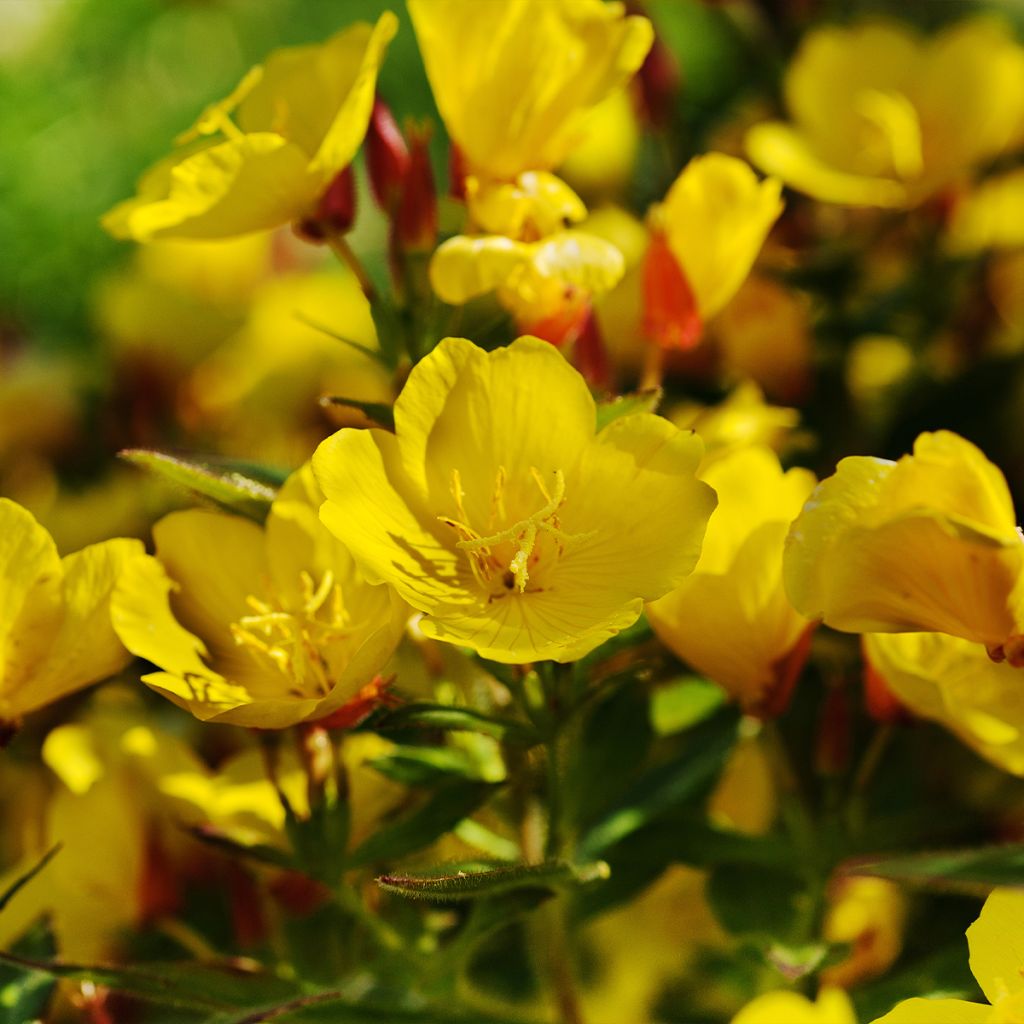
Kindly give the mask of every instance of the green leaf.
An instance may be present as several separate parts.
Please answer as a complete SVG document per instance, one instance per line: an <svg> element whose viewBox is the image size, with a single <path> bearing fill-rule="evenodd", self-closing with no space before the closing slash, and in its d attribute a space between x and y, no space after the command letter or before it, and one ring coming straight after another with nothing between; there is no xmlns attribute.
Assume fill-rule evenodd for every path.
<svg viewBox="0 0 1024 1024"><path fill-rule="evenodd" d="M238 842L209 823L184 828L187 832L200 842L237 858L251 860L289 870L297 868L294 861L286 852L275 847L263 844L247 844Z"/></svg>
<svg viewBox="0 0 1024 1024"><path fill-rule="evenodd" d="M586 833L578 847L578 856L584 860L597 860L610 847L657 818L682 807L686 802L703 795L718 777L735 742L737 733L737 717L733 709L727 707L717 715L685 733L681 750L666 762L655 765L636 779L619 802Z"/></svg>
<svg viewBox="0 0 1024 1024"><path fill-rule="evenodd" d="M658 735L669 735L691 727L705 718L725 703L725 693L720 687L706 679L691 676L675 680L654 690L651 701L651 722Z"/></svg>
<svg viewBox="0 0 1024 1024"><path fill-rule="evenodd" d="M509 743L529 747L539 743L540 739L534 728L527 723L488 715L468 708L428 703L405 704L387 713L381 718L374 721L374 732L385 733L413 729L433 729L475 732Z"/></svg>
<svg viewBox="0 0 1024 1024"><path fill-rule="evenodd" d="M0 963L29 973L38 972L53 978L92 982L141 999L185 1010L215 1012L237 1010L294 997L297 991L294 984L262 971L253 971L231 966L213 966L191 962L148 964L144 967L87 965L35 959L0 952Z"/></svg>
<svg viewBox="0 0 1024 1024"><path fill-rule="evenodd" d="M15 880L0 896L0 913L4 910L10 901L22 888L42 871L62 848L63 843L57 843L43 854L39 861L25 873Z"/></svg>
<svg viewBox="0 0 1024 1024"><path fill-rule="evenodd" d="M440 901L465 900L494 896L521 889L539 889L555 890L574 887L607 878L609 874L608 865L603 862L577 866L565 861L551 861L541 864L494 865L486 862L472 862L459 865L447 865L444 873L405 875L384 875L377 879L378 885L386 891L417 899Z"/></svg>
<svg viewBox="0 0 1024 1024"><path fill-rule="evenodd" d="M986 894L994 887L1024 887L1024 844L1016 843L978 848L931 852L849 862L842 868L846 874L884 878L930 888L971 893Z"/></svg>
<svg viewBox="0 0 1024 1024"><path fill-rule="evenodd" d="M394 432L395 426L393 406L385 403L368 402L346 397L331 395L320 398L320 404L324 406L342 406L356 409L362 412L372 422L389 431Z"/></svg>
<svg viewBox="0 0 1024 1024"><path fill-rule="evenodd" d="M300 311L295 311L295 318L306 325L347 346L386 368L390 368L387 360L379 350L372 348L339 333L317 321Z"/></svg>
<svg viewBox="0 0 1024 1024"><path fill-rule="evenodd" d="M454 747L433 747L399 746L392 749L387 755L376 758L371 763L373 768L388 778L406 785L419 786L431 786L450 781L454 778L481 781L499 781L485 778L481 773L480 765L465 751Z"/></svg>
<svg viewBox="0 0 1024 1024"><path fill-rule="evenodd" d="M441 835L452 830L461 820L471 814L488 798L495 787L486 783L454 781L437 789L424 804L397 820L380 828L360 845L347 860L348 867L357 867L396 859L426 847Z"/></svg>
<svg viewBox="0 0 1024 1024"><path fill-rule="evenodd" d="M279 487L287 476L284 472L246 462L209 456L184 456L148 449L125 449L118 453L120 458L212 502L229 511L243 515L261 522L265 519Z"/></svg>
<svg viewBox="0 0 1024 1024"><path fill-rule="evenodd" d="M623 395L598 403L597 408L596 428L598 432L610 423L623 416L644 412L653 413L657 410L663 396L662 388L652 388L629 394Z"/></svg>
<svg viewBox="0 0 1024 1024"><path fill-rule="evenodd" d="M0 964L0 1024L24 1024L28 1021L35 1021L44 1018L46 1008L56 985L55 979L45 972L29 971ZM47 959L55 954L54 938L45 922L38 922L17 943L11 951L22 956Z"/></svg>
<svg viewBox="0 0 1024 1024"><path fill-rule="evenodd" d="M787 867L761 867L754 872L748 865L720 864L711 871L705 891L709 902L719 922L726 930L735 935L752 935L768 940L784 940L791 934L800 914L805 885L802 879Z"/></svg>

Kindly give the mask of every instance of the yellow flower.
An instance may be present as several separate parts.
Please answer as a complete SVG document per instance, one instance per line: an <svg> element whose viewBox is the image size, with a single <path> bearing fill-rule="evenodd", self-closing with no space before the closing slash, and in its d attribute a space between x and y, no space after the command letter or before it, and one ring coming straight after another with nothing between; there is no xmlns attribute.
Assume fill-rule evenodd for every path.
<svg viewBox="0 0 1024 1024"><path fill-rule="evenodd" d="M756 998L742 1009L733 1019L731 1024L857 1024L853 1006L845 992L837 988L823 988L814 1002L799 993L787 991L770 992ZM937 1024L933 1018L930 1024Z"/></svg>
<svg viewBox="0 0 1024 1024"><path fill-rule="evenodd" d="M1024 169L1017 169L985 181L956 204L947 232L946 245L954 254L970 256L986 249L1024 249Z"/></svg>
<svg viewBox="0 0 1024 1024"><path fill-rule="evenodd" d="M843 960L824 969L821 973L822 984L845 989L885 973L898 957L902 949L907 912L907 897L897 884L883 879L849 877L841 879L829 897L830 903L823 926L823 937L826 942L850 944L850 952Z"/></svg>
<svg viewBox="0 0 1024 1024"><path fill-rule="evenodd" d="M308 465L289 477L273 505L264 529L243 518L201 509L172 513L153 528L157 557L136 561L122 579L112 602L113 625L130 651L154 663L161 670L142 677L148 685L200 719L261 728L278 728L327 716L358 696L383 668L398 642L406 613L389 589L371 586L362 579L345 549L319 524L315 510L322 499Z"/></svg>
<svg viewBox="0 0 1024 1024"><path fill-rule="evenodd" d="M950 431L920 434L912 454L893 462L868 456L842 459L835 474L819 485L791 529L785 557L785 582L795 608L837 629L854 632L939 631L988 645L994 657L1020 663L1024 655L1017 589L1024 563L1024 542L1018 530L1011 498L1002 473L973 445Z"/></svg>
<svg viewBox="0 0 1024 1024"><path fill-rule="evenodd" d="M743 283L771 228L782 212L781 182L773 178L760 180L745 161L719 153L708 153L690 161L673 183L654 219L666 235L669 248L682 270L695 297L699 314L705 322L722 309Z"/></svg>
<svg viewBox="0 0 1024 1024"><path fill-rule="evenodd" d="M813 473L799 468L783 472L775 453L765 447L750 447L712 461L699 476L718 493L718 505L710 519L697 568L674 591L647 606L648 619L656 634L676 655L722 686L749 711L763 709L789 681L786 661L808 629L810 622L791 607L782 585L782 552L787 531L814 485Z"/></svg>
<svg viewBox="0 0 1024 1024"><path fill-rule="evenodd" d="M611 94L593 109L581 125L580 140L560 166L560 173L572 187L581 191L588 197L623 195L631 179L639 150L641 131L631 95L627 90L619 90Z"/></svg>
<svg viewBox="0 0 1024 1024"><path fill-rule="evenodd" d="M900 1003L873 1024L962 1024L1015 1024L1024 1018L1024 893L1010 889L996 889L987 899L978 918L967 930L971 970L990 1005L955 999L913 998Z"/></svg>
<svg viewBox="0 0 1024 1024"><path fill-rule="evenodd" d="M524 171L554 169L565 159L578 139L585 115L632 76L642 63L654 39L650 22L642 17L624 17L622 3L604 3L599 0L520 0L482 4L474 0L410 0L408 6L438 108L450 135L463 154L471 174L486 180L511 183Z"/></svg>
<svg viewBox="0 0 1024 1024"><path fill-rule="evenodd" d="M21 717L66 695L119 672L131 659L109 624L110 595L120 575L145 554L141 541L126 539L108 540L61 558L52 539L27 510L12 501L0 497L0 564L5 582L0 590L0 731L16 726Z"/></svg>
<svg viewBox="0 0 1024 1024"><path fill-rule="evenodd" d="M754 162L791 186L824 201L850 205L901 207L919 203L1019 141L1024 120L1024 53L1007 26L992 18L975 18L958 23L927 39L898 22L872 21L853 26L826 26L808 34L787 73L783 90L792 123L768 122L753 127L747 136L747 150Z"/></svg>
<svg viewBox="0 0 1024 1024"><path fill-rule="evenodd" d="M178 140L182 147L154 166L141 179L136 197L121 203L105 215L102 225L116 237L146 242L156 238L224 238L270 228L309 217L334 178L350 164L365 133L372 108L378 69L398 25L394 14L385 11L374 26L360 22L337 34L323 44L276 50L264 64L252 68L229 97L206 108L192 129Z"/></svg>
<svg viewBox="0 0 1024 1024"><path fill-rule="evenodd" d="M563 231L534 242L523 242L500 236L456 236L443 243L435 253L430 265L431 283L437 295L448 304L460 305L496 289L500 300L521 326L555 315L577 293L582 298L607 291L619 281L624 271L623 257L615 245L581 231Z"/></svg>
<svg viewBox="0 0 1024 1024"><path fill-rule="evenodd" d="M865 656L893 694L917 716L939 722L979 754L1008 772L1024 776L1024 705L1021 701L1020 672L1007 663L995 664L981 644L939 633L898 633L894 634L868 634L864 639Z"/></svg>
<svg viewBox="0 0 1024 1024"><path fill-rule="evenodd" d="M695 565L714 494L694 476L703 449L699 439L650 414L623 416L595 434L595 405L583 378L546 342L527 337L488 354L465 339L448 338L414 368L395 406L396 432L342 430L321 444L312 463L328 500L320 512L325 524L347 543L368 579L389 582L412 606L426 614L420 625L427 636L473 648L486 657L507 662L575 659L636 620L644 604L679 584Z"/></svg>

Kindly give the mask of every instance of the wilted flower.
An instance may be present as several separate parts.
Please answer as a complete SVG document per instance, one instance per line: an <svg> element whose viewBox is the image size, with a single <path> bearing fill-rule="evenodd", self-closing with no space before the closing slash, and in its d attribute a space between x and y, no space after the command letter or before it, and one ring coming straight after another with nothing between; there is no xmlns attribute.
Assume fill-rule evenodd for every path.
<svg viewBox="0 0 1024 1024"><path fill-rule="evenodd" d="M825 26L808 34L787 72L783 90L792 123L768 122L753 127L747 137L747 149L754 163L793 187L825 201L851 205L894 207L913 206L970 173L973 168L1020 141L1024 116L1024 53L1007 27L996 19L978 18L956 24L927 39L897 22L873 21L851 26Z"/></svg>
<svg viewBox="0 0 1024 1024"><path fill-rule="evenodd" d="M153 527L157 558L139 559L124 576L111 605L116 632L132 652L156 664L160 670L142 677L145 683L202 720L273 729L325 717L359 696L385 665L399 641L406 613L389 588L368 585L358 573L346 549L320 525L315 510L322 499L308 466L291 475L274 502L264 529L247 519L206 510L174 512Z"/></svg>
<svg viewBox="0 0 1024 1024"><path fill-rule="evenodd" d="M145 555L141 541L129 539L107 540L61 558L49 533L24 508L12 501L0 497L0 565L4 580L0 595L0 733L17 726L21 717L88 685L118 673L131 658L109 624L110 595L124 570Z"/></svg>
<svg viewBox="0 0 1024 1024"><path fill-rule="evenodd" d="M223 238L319 218L318 204L328 196L333 182L350 164L364 136L372 110L378 70L398 23L392 12L384 12L374 26L360 22L336 34L324 44L289 48L273 52L264 64L251 69L228 98L208 106L191 129L178 139L180 148L148 171L140 181L137 196L116 206L102 220L112 235L144 242L156 238Z"/></svg>
<svg viewBox="0 0 1024 1024"><path fill-rule="evenodd" d="M711 489L694 478L703 448L699 439L648 413L623 416L596 433L595 405L584 381L551 346L533 337L487 354L467 340L447 338L413 370L395 406L396 432L342 430L322 444L314 457L314 469L328 499L320 514L328 527L346 542L368 579L389 583L415 608L426 614L420 625L427 636L473 648L486 657L508 662L575 659L636 620L644 602L665 594L692 570L714 501Z"/></svg>
<svg viewBox="0 0 1024 1024"><path fill-rule="evenodd" d="M934 1024L938 1021L959 1022L963 1024L993 1024L1024 1019L1024 955L1021 951L1024 916L1024 893L1013 889L996 889L987 899L978 918L967 930L971 971L990 1005L949 998L915 998L903 1001L872 1024Z"/></svg>
<svg viewBox="0 0 1024 1024"><path fill-rule="evenodd" d="M796 609L837 629L854 632L938 631L988 645L992 656L1019 665L1024 659L1017 588L1024 565L1024 540L1018 530L1012 502L1003 474L972 444L950 431L920 434L912 453L896 462L870 457L851 457L841 460L834 475L820 484L791 528L786 550L785 577L789 595Z"/></svg>
<svg viewBox="0 0 1024 1024"><path fill-rule="evenodd" d="M749 711L764 711L777 698L784 698L801 666L788 663L811 624L789 604L782 583L782 550L787 531L814 485L813 473L799 468L783 472L775 454L765 447L752 447L736 451L710 463L699 475L718 494L718 504L710 519L697 567L677 588L647 607L647 616L657 635L676 655L722 686Z"/></svg>

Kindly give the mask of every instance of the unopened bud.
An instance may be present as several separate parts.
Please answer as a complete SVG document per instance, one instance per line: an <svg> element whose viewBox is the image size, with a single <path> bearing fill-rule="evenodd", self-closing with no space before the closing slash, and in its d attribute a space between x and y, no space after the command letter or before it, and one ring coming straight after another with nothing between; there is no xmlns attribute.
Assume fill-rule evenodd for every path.
<svg viewBox="0 0 1024 1024"><path fill-rule="evenodd" d="M745 710L763 720L769 720L781 716L789 706L797 684L808 659L815 626L812 624L805 629L789 652L774 662L772 666L773 681L756 706Z"/></svg>
<svg viewBox="0 0 1024 1024"><path fill-rule="evenodd" d="M682 78L678 63L668 47L656 37L636 77L639 85L641 113L647 122L656 128L666 128L671 122L681 84Z"/></svg>
<svg viewBox="0 0 1024 1024"><path fill-rule="evenodd" d="M851 750L851 710L845 689L837 686L828 692L821 714L815 753L815 764L820 775L827 776L837 776L845 773L849 765Z"/></svg>
<svg viewBox="0 0 1024 1024"><path fill-rule="evenodd" d="M429 152L429 132L413 130L410 134L411 144L408 166L402 188L394 223L395 241L399 249L409 252L430 251L436 245L438 230L438 207L436 190Z"/></svg>
<svg viewBox="0 0 1024 1024"><path fill-rule="evenodd" d="M297 233L308 241L319 243L331 236L344 234L353 226L356 212L356 195L354 173L350 164L336 176L321 196L314 213L309 217L297 223L296 228Z"/></svg>
<svg viewBox="0 0 1024 1024"><path fill-rule="evenodd" d="M389 107L378 97L375 101L365 142L365 151L369 181L376 202L386 212L392 211L400 200L403 185L410 163L410 156L407 144Z"/></svg>
<svg viewBox="0 0 1024 1024"><path fill-rule="evenodd" d="M451 143L449 158L449 193L453 198L464 201L466 197L466 180L469 172L464 153L455 143Z"/></svg>
<svg viewBox="0 0 1024 1024"><path fill-rule="evenodd" d="M896 723L910 721L910 715L907 709L891 690L883 675L867 658L865 652L863 678L865 708L872 719L880 723Z"/></svg>

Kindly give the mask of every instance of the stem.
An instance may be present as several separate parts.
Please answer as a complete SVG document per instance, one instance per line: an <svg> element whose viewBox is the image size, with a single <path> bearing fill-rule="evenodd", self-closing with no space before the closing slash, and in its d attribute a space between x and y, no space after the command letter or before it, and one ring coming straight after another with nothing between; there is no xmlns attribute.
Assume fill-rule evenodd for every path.
<svg viewBox="0 0 1024 1024"><path fill-rule="evenodd" d="M332 893L339 907L356 919L371 935L382 948L391 953L407 953L404 941L399 933L380 917L367 909L361 897L355 888L343 882L333 888Z"/></svg>
<svg viewBox="0 0 1024 1024"><path fill-rule="evenodd" d="M895 731L893 723L887 722L878 725L859 763L851 785L847 810L847 827L851 833L856 834L863 830L866 814L867 792L871 782L882 760Z"/></svg>
<svg viewBox="0 0 1024 1024"><path fill-rule="evenodd" d="M342 235L330 234L327 239L327 243L341 262L348 267L356 278L367 300L372 303L376 300L376 290L364 267L349 245L347 241Z"/></svg>

